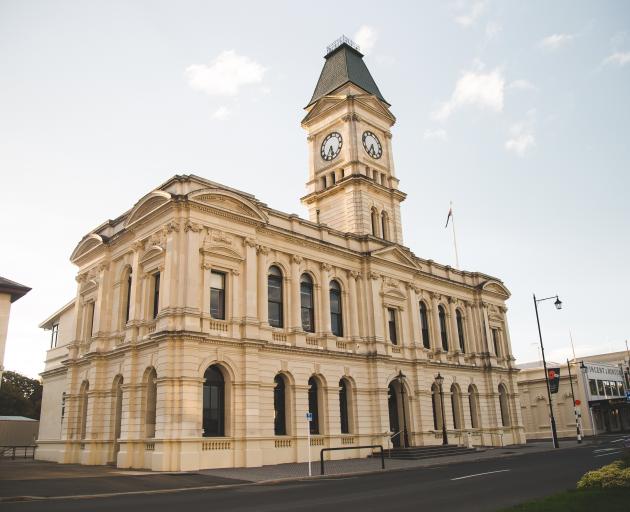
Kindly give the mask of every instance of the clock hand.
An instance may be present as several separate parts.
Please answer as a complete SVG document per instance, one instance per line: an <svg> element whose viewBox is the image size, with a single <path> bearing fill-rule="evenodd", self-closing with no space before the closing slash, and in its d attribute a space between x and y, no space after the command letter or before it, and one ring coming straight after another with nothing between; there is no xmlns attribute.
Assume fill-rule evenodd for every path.
<svg viewBox="0 0 630 512"><path fill-rule="evenodd" d="M376 154L374 147L373 143L372 145L371 143L370 150L370 155L373 156Z"/></svg>
<svg viewBox="0 0 630 512"><path fill-rule="evenodd" d="M332 157L334 155L333 148L332 146L329 146L328 156Z"/></svg>

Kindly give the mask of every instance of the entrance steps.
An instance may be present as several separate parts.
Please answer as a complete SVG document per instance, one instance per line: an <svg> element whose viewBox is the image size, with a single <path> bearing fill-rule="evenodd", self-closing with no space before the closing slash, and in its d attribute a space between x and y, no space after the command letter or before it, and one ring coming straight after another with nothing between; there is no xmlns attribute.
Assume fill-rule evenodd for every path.
<svg viewBox="0 0 630 512"><path fill-rule="evenodd" d="M457 455L471 454L477 452L477 450L473 448L467 448L462 446L452 445L435 445L433 446L420 446L404 448L396 448L384 450L384 456L390 458L412 460L417 460Z"/></svg>

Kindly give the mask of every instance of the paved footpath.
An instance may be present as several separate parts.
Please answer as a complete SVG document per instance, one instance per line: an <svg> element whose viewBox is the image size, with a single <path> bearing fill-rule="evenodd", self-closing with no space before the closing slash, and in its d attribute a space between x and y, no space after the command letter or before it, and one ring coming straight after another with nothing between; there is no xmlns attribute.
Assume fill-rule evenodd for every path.
<svg viewBox="0 0 630 512"><path fill-rule="evenodd" d="M178 490L221 488L228 486L298 479L308 476L308 463L298 463L248 468L213 469L179 473L123 470L108 466L85 466L18 459L14 461L5 459L0 461L0 501L14 501L24 499L56 498L69 496L110 495L121 493L174 492ZM474 453L421 460L411 460L385 459L386 470L399 470L456 464L465 462L497 459L554 450L549 442L535 442L522 446L484 449ZM375 472L381 472L381 459L370 458L330 461L325 462L325 475L357 474ZM565 450L577 447L575 441L565 441L560 449ZM312 475L320 475L320 465L318 461L312 463Z"/></svg>

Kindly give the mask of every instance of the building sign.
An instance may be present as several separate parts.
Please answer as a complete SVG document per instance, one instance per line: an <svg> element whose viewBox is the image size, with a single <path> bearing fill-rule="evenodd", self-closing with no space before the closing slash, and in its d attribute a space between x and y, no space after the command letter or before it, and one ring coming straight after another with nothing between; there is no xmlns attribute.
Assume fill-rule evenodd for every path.
<svg viewBox="0 0 630 512"><path fill-rule="evenodd" d="M550 392L552 394L558 393L560 378L560 368L548 368L548 376Z"/></svg>
<svg viewBox="0 0 630 512"><path fill-rule="evenodd" d="M584 362L585 372L588 384L587 390L590 402L601 401L606 401L623 399L626 395L626 390L624 384L623 369L619 366L614 364L596 363L590 363Z"/></svg>

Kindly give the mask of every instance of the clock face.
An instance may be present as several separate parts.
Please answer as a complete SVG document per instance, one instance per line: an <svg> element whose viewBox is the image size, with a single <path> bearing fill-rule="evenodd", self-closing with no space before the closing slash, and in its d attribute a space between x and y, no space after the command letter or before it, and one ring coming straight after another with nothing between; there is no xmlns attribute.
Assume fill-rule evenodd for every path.
<svg viewBox="0 0 630 512"><path fill-rule="evenodd" d="M322 143L320 151L322 159L328 161L332 160L338 156L341 150L343 142L342 138L340 134L336 132L332 132L326 136Z"/></svg>
<svg viewBox="0 0 630 512"><path fill-rule="evenodd" d="M368 155L375 159L379 159L382 155L382 148L381 144L379 140L375 134L369 131L364 131L362 138L364 148Z"/></svg>

